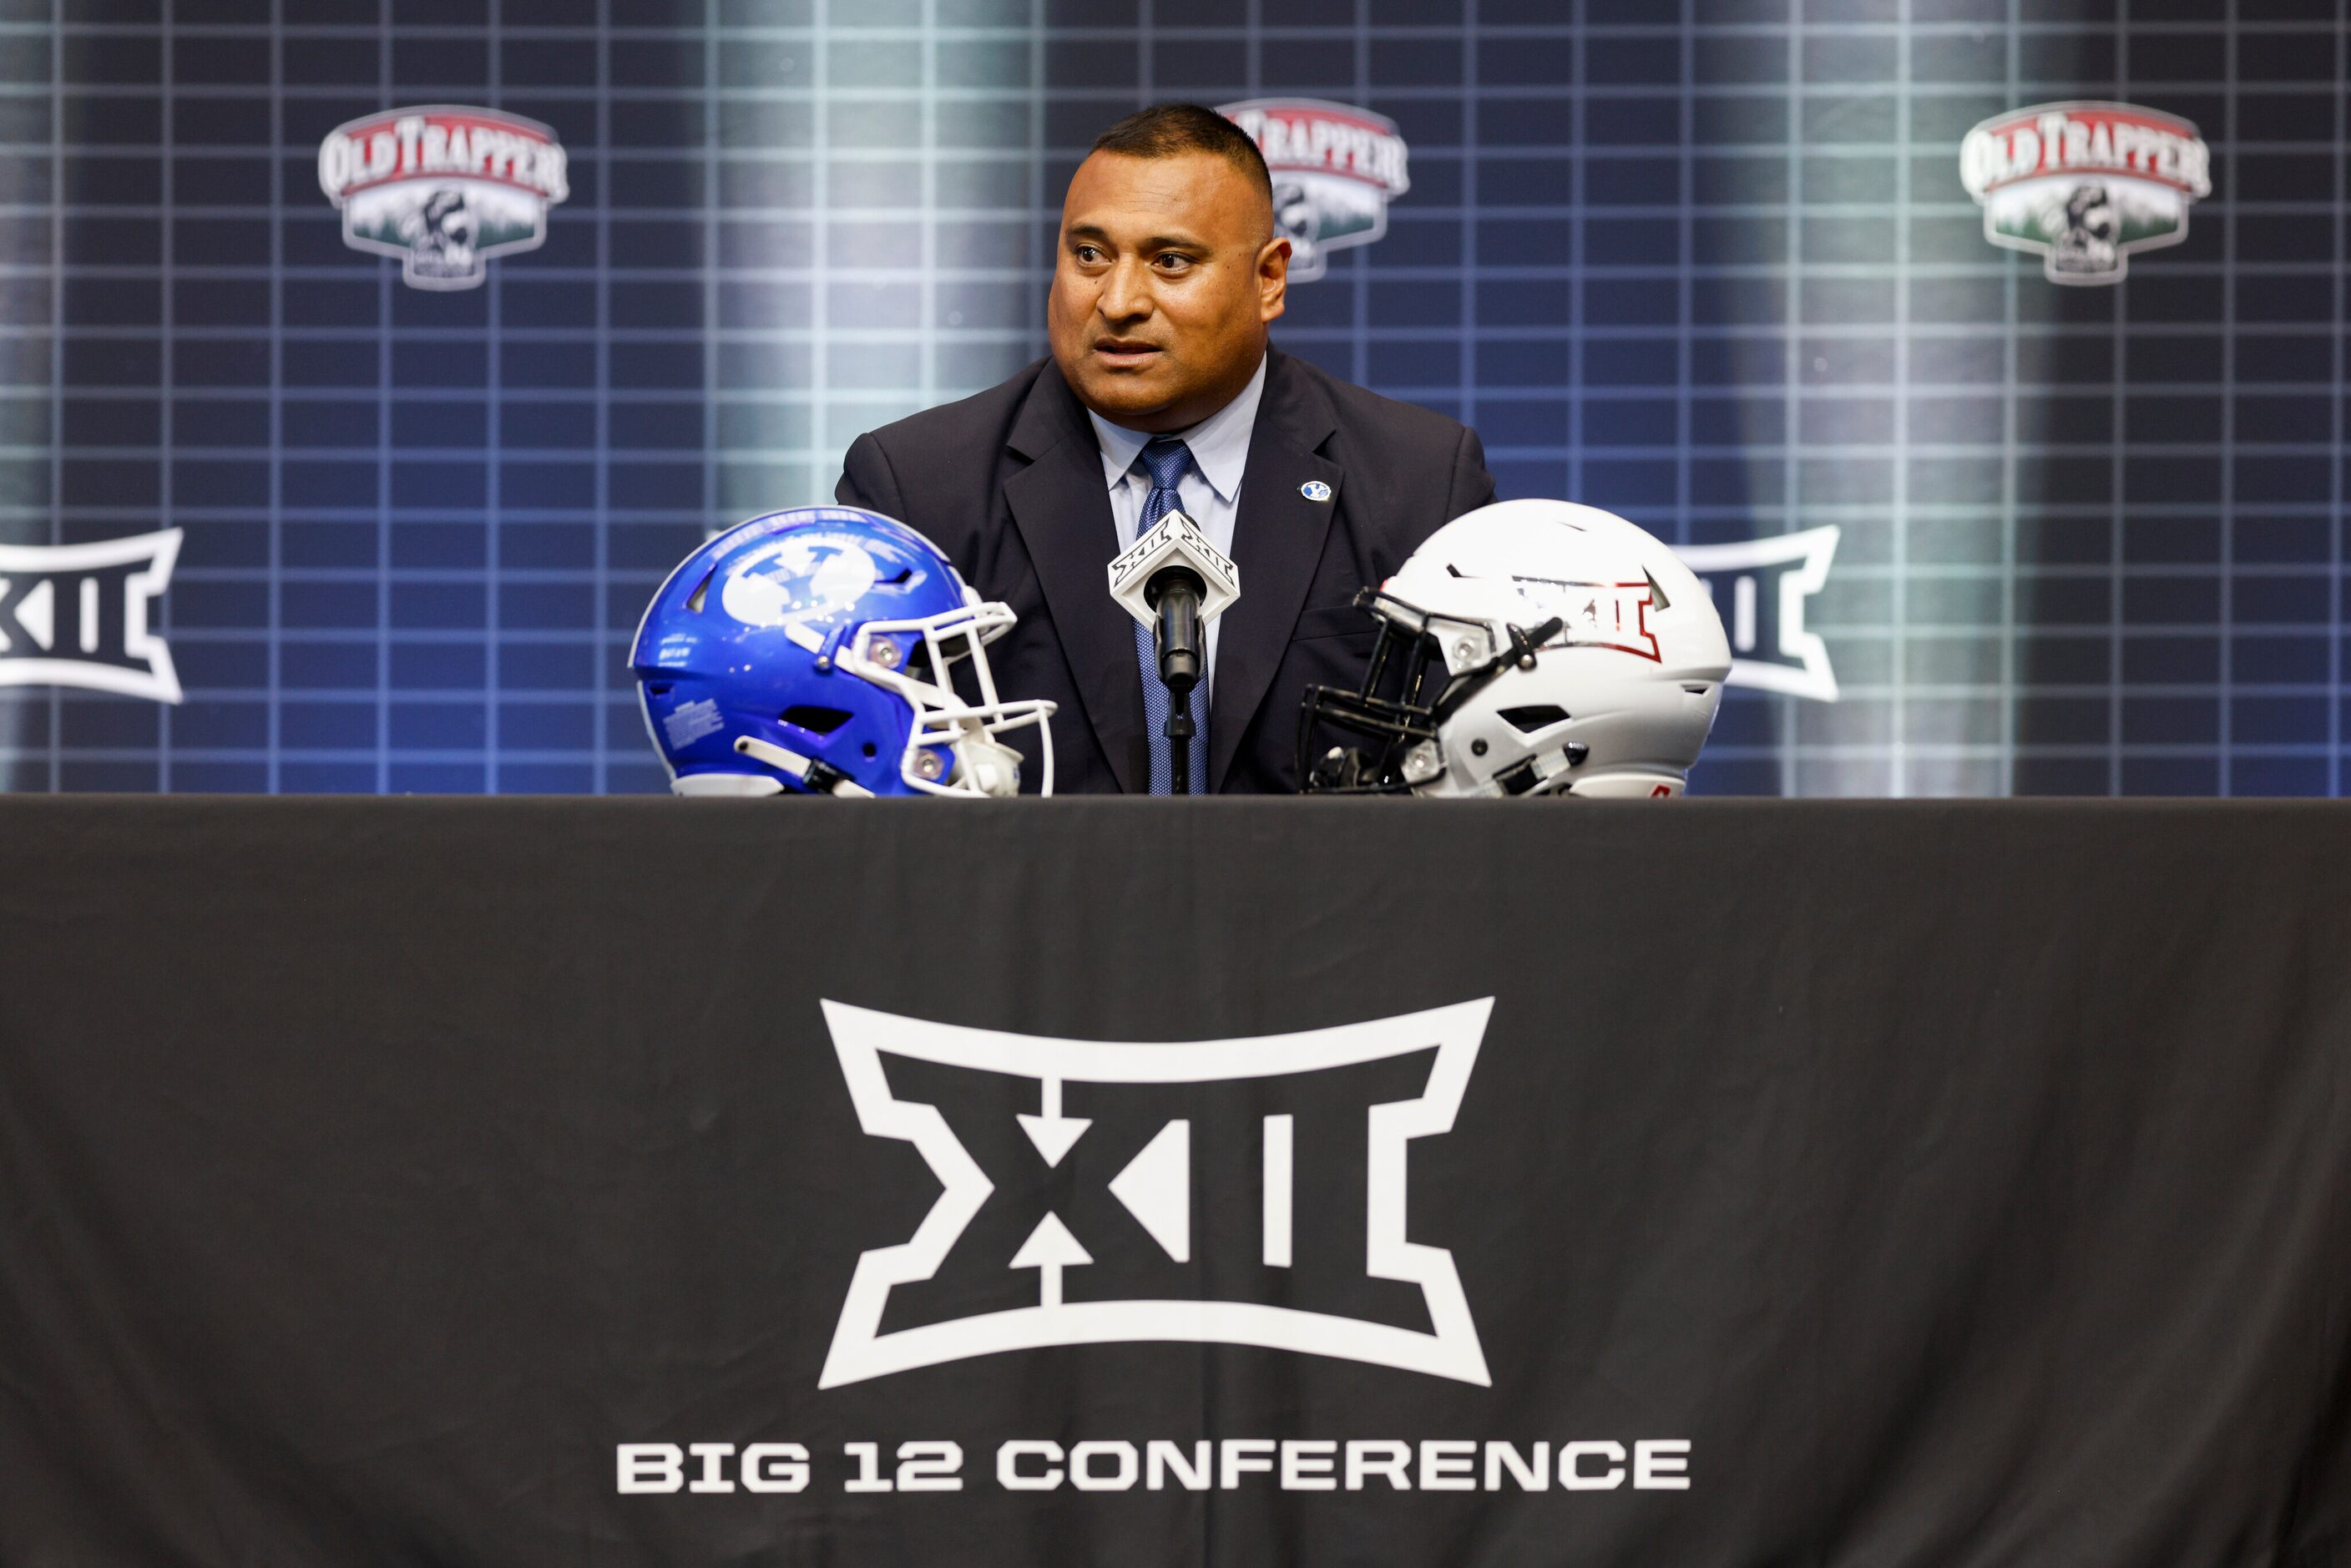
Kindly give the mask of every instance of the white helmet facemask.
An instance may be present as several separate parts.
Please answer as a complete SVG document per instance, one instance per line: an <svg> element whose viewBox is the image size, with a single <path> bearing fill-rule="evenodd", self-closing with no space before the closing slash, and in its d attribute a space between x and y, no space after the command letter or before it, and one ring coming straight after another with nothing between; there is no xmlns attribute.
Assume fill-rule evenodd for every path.
<svg viewBox="0 0 2351 1568"><path fill-rule="evenodd" d="M842 648L838 660L841 671L897 692L914 712L901 763L903 778L916 789L934 795L1010 798L1019 791L1021 754L998 737L1008 732L1032 727L1038 731L1042 764L1041 794L1051 795L1054 777L1051 735L1047 721L1056 706L1043 699L1008 701L999 697L984 646L1011 629L1018 618L1002 601L982 601L967 587L965 608L915 620L864 622ZM979 699L967 703L952 688L952 665L968 660ZM920 640L902 653L907 634Z"/></svg>
<svg viewBox="0 0 2351 1568"><path fill-rule="evenodd" d="M1501 797L1528 794L1662 798L1678 795L1712 725L1730 662L1728 641L1704 586L1662 542L1614 515L1560 501L1515 501L1479 509L1439 530L1382 587L1357 597L1379 626L1371 661L1359 688L1311 687L1301 709L1300 768L1307 791Z"/></svg>

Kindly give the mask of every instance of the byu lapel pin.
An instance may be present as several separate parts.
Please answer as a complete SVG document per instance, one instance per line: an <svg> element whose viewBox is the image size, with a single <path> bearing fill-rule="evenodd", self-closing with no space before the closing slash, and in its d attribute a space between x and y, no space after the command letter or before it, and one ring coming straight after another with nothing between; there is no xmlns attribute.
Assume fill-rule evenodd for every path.
<svg viewBox="0 0 2351 1568"><path fill-rule="evenodd" d="M1310 480L1301 485L1300 493L1308 500L1319 503L1327 502L1332 498L1332 490L1326 483L1317 480Z"/></svg>

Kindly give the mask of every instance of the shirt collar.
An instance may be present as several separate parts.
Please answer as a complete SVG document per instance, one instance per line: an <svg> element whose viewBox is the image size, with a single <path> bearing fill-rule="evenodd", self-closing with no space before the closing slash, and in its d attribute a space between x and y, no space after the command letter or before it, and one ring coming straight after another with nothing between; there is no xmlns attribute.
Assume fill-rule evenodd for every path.
<svg viewBox="0 0 2351 1568"><path fill-rule="evenodd" d="M1267 371L1268 356L1262 358L1250 380L1237 396L1217 413L1186 430L1173 433L1189 447L1193 463L1223 504L1233 504L1246 467L1249 444ZM1150 434L1113 424L1088 409L1103 463L1106 487L1113 489L1126 477Z"/></svg>

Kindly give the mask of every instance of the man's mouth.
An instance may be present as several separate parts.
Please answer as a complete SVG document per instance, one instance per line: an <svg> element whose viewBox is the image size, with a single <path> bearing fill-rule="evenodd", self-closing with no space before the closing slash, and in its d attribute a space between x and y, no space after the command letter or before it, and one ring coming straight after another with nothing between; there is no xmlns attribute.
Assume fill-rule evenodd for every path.
<svg viewBox="0 0 2351 1568"><path fill-rule="evenodd" d="M1092 348L1099 360L1113 368L1134 368L1149 362L1162 351L1158 346L1140 340L1111 339L1097 340Z"/></svg>

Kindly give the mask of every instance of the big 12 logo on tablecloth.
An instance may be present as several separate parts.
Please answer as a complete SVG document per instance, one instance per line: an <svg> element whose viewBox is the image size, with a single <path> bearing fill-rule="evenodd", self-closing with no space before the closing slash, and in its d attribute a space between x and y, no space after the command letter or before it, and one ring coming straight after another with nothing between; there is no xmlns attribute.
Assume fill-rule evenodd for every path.
<svg viewBox="0 0 2351 1568"><path fill-rule="evenodd" d="M1368 1022L1282 1035L1174 1043L1110 1042L1042 1037L930 1022L825 1000L822 1009L862 1129L870 1136L912 1143L942 1190L910 1239L864 1250L855 1269L818 1386L831 1387L996 1352L1119 1342L1218 1343L1337 1357L1489 1386L1488 1363L1450 1250L1406 1239L1409 1142L1450 1133L1492 1009L1490 998Z"/></svg>

